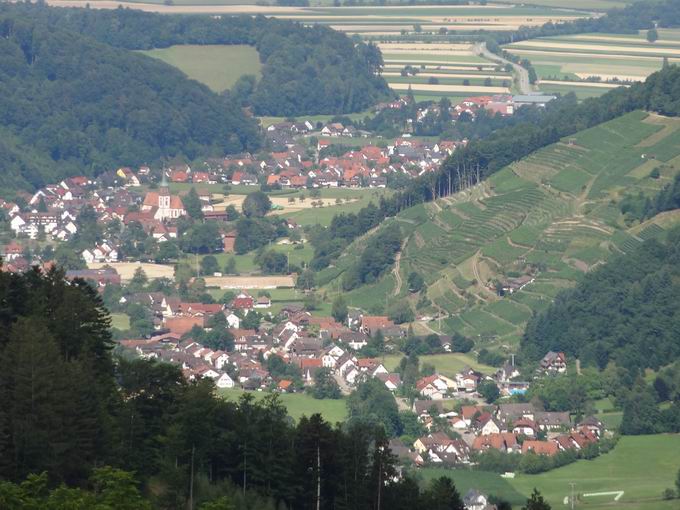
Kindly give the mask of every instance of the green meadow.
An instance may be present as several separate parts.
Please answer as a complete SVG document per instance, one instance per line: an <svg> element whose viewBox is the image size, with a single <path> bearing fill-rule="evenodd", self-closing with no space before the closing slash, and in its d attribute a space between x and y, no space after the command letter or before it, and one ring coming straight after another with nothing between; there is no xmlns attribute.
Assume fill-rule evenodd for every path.
<svg viewBox="0 0 680 510"><path fill-rule="evenodd" d="M534 488L538 489L554 509L565 508L565 498L570 494L572 482L577 496L576 508L608 508L614 510L663 510L678 509L677 501L662 501L662 492L667 488L672 488L680 465L680 435L623 436L612 451L593 460L580 460L572 464L538 475L519 474L514 478L501 478L499 474L466 470L450 470L438 468L427 468L419 471L424 481L441 476L451 476L462 494L472 488L504 498L517 507L525 503L526 499ZM583 496L587 494L612 491L624 491L623 497L614 502L614 495Z"/></svg>
<svg viewBox="0 0 680 510"><path fill-rule="evenodd" d="M345 420L347 413L346 404L344 399L316 399L305 393L285 393L279 395L280 400L287 409L290 416L297 421L303 416L309 416L316 413L321 414L325 420L333 424L337 422ZM246 392L242 390L230 389L217 390L219 395L227 400L236 400L246 393L253 396L257 401L272 393L255 391L253 392Z"/></svg>
<svg viewBox="0 0 680 510"><path fill-rule="evenodd" d="M203 83L216 92L221 92L232 87L241 76L249 74L259 77L261 73L261 65L258 53L254 47L246 45L178 45L166 48L149 50L141 53L161 60L177 68L185 73L188 77Z"/></svg>

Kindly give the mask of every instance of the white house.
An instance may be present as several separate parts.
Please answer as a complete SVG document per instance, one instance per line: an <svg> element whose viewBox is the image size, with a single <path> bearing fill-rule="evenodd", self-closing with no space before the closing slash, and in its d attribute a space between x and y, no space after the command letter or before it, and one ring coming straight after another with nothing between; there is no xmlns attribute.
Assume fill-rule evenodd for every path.
<svg viewBox="0 0 680 510"><path fill-rule="evenodd" d="M222 373L215 381L215 384L217 388L233 388L235 384L232 378L226 373Z"/></svg>

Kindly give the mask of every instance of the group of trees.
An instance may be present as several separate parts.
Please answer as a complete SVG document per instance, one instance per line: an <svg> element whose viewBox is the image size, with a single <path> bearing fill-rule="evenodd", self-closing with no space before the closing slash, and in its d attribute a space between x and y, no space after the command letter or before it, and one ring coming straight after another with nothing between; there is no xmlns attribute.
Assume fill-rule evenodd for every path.
<svg viewBox="0 0 680 510"><path fill-rule="evenodd" d="M620 208L627 218L640 221L650 218L661 212L667 211L680 208L680 175L676 175L671 183L668 184L653 197L647 197L641 193L636 196L627 196L620 202ZM655 168L649 176L653 178L658 178L660 174L659 170Z"/></svg>
<svg viewBox="0 0 680 510"><path fill-rule="evenodd" d="M394 264L396 255L401 248L402 236L398 223L392 223L383 227L375 234L370 237L362 253L352 267L343 274L342 285L344 290L350 290L364 284L374 282L389 268Z"/></svg>

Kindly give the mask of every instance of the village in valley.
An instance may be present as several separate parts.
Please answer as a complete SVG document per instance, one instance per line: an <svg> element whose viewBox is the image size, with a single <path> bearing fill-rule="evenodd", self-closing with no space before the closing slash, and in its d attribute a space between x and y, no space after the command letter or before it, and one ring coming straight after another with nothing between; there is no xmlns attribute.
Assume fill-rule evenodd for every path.
<svg viewBox="0 0 680 510"><path fill-rule="evenodd" d="M361 384L374 380L395 396L399 409L415 419L417 435L392 438L389 446L404 466L471 466L486 452L554 457L563 452L583 452L612 435L597 418L547 411L532 402L517 402L534 381L567 373L565 354L551 351L528 377L509 360L494 372L482 372L467 366L454 373L441 373L431 367L408 372L404 344L426 343L430 353L453 356L457 349L453 337L440 334L416 335L409 325L343 303L332 313L307 305L314 286L300 283L306 267L291 267L288 260L279 280L258 284L264 273L237 272L235 268L205 263L205 259L235 255L239 234L234 223L245 214L244 199L254 192L280 192L267 215L281 218L283 231L275 236L287 245L304 246L307 228L285 214L305 207L330 208L339 213L355 198L324 199L323 191L333 189L390 191L394 182L432 172L466 140L427 140L408 134L376 144L376 136L338 121L325 124L290 120L266 127L271 153L246 154L205 161L201 165L171 164L161 169L123 167L105 172L96 179L73 177L21 196L22 202L0 202L7 241L2 249L4 271L21 272L37 265L48 271L56 263L66 269L66 278L91 282L115 317L124 317L124 326L114 323L117 350L127 355L179 365L187 381L210 378L221 395L252 393L310 394L319 399L344 399ZM467 99L451 107L451 118L474 117L481 108L498 115L512 115L515 107L535 99L509 96L486 96ZM467 509L488 509L486 496L472 489L466 496ZM417 110L415 123L442 112L434 102ZM380 110L398 110L409 106L408 97L378 106ZM283 286L293 290L299 300L272 299ZM530 276L508 283L502 290L511 293L532 280ZM75 255L59 248L78 246ZM205 233L197 225L212 225ZM387 364L386 355L398 361Z"/></svg>

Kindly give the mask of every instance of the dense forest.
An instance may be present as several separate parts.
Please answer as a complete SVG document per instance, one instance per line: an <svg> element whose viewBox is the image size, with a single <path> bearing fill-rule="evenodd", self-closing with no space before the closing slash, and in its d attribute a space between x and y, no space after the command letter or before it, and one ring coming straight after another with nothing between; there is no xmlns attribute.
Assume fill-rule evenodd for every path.
<svg viewBox="0 0 680 510"><path fill-rule="evenodd" d="M58 269L42 275L37 269L24 274L0 273L0 452L0 507L12 510L41 508L79 510L145 509L149 508L217 510L238 509L262 510L309 509L432 509L463 510L462 500L451 480L442 477L423 489L412 477L396 478L396 461L387 444L396 412L396 404L392 398L393 412L378 415L377 399L383 398L369 387L350 400L352 419L342 424L328 424L317 414L293 423L276 394L255 402L251 395L232 402L217 398L211 380L187 384L179 367L151 361L113 357L109 315L96 291L83 281L66 282ZM380 382L374 381L384 394L391 395Z"/></svg>
<svg viewBox="0 0 680 510"><path fill-rule="evenodd" d="M204 154L221 154L258 148L260 140L256 123L244 116L239 106L214 94L206 87L186 78L181 72L161 62L99 43L88 37L50 26L46 20L29 18L5 6L0 11L0 166L0 185L6 189L33 187L67 176L82 173L90 175L119 166L150 163L164 157L182 155L191 158Z"/></svg>
<svg viewBox="0 0 680 510"><path fill-rule="evenodd" d="M680 247L680 229L668 233L666 241L649 240L632 253L614 258L592 273L575 288L559 294L550 308L530 320L521 344L522 353L528 359L538 360L549 350L563 351L570 357L578 357L583 364L604 368L611 361L635 374L646 368L658 369L680 358Z"/></svg>
<svg viewBox="0 0 680 510"><path fill-rule="evenodd" d="M382 57L378 48L371 44L357 43L343 34L322 26L305 27L299 23L260 16L218 17L191 15L162 15L121 8L115 10L50 8L31 5L11 6L5 4L0 11L19 12L34 19L38 18L52 26L80 33L112 46L129 50L161 48L179 44L248 44L257 48L263 66L261 79L254 84L246 78L239 85L239 100L252 106L256 114L282 116L328 113L345 113L361 111L392 95L385 81L376 72L382 64Z"/></svg>

